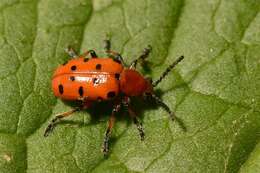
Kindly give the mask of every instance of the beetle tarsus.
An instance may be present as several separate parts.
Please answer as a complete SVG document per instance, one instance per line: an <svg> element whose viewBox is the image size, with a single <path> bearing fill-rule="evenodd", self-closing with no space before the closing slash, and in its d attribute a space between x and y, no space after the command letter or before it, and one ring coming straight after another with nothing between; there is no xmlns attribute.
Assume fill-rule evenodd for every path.
<svg viewBox="0 0 260 173"><path fill-rule="evenodd" d="M54 129L57 124L57 123L60 118L57 116L55 118L51 120L51 122L47 127L44 133L44 137L50 136L49 135Z"/></svg>
<svg viewBox="0 0 260 173"><path fill-rule="evenodd" d="M115 121L115 113L116 113L120 110L121 106L120 102L119 104L118 102L114 107L112 111L112 113L109 119L108 124L105 135L102 148L102 151L104 155L107 155L109 151L109 140L111 135L111 131L114 125Z"/></svg>
<svg viewBox="0 0 260 173"><path fill-rule="evenodd" d="M142 125L142 123L140 123L137 117L135 112L132 109L130 105L130 99L129 97L125 97L122 103L123 103L123 104L126 108L127 109L130 116L133 120L133 121L136 126L140 136L142 142L144 140L145 136L144 129Z"/></svg>
<svg viewBox="0 0 260 173"><path fill-rule="evenodd" d="M102 151L105 157L106 156L107 156L109 152L109 142L110 134L110 130L107 130L106 133L105 137L103 142Z"/></svg>
<svg viewBox="0 0 260 173"><path fill-rule="evenodd" d="M71 115L75 112L80 110L84 108L82 107L77 107L69 111L65 112L62 113L55 116L56 117L52 119L50 123L47 127L44 133L44 137L47 137L54 129L60 120Z"/></svg>
<svg viewBox="0 0 260 173"><path fill-rule="evenodd" d="M104 47L105 51L108 55L109 57L109 52L111 48L111 42L109 38L106 38L104 41Z"/></svg>
<svg viewBox="0 0 260 173"><path fill-rule="evenodd" d="M133 121L136 126L140 136L141 141L143 141L145 138L144 127L143 129L142 123L139 122L137 118L138 117L133 117Z"/></svg>

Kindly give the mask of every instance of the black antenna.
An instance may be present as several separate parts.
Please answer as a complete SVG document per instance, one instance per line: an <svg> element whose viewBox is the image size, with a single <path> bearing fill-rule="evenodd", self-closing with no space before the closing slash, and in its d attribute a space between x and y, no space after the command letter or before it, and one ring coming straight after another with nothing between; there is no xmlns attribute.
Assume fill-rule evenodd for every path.
<svg viewBox="0 0 260 173"><path fill-rule="evenodd" d="M154 88L155 87L165 78L165 77L176 65L184 59L184 56L180 56L177 60L172 63L162 74L159 79L152 84Z"/></svg>

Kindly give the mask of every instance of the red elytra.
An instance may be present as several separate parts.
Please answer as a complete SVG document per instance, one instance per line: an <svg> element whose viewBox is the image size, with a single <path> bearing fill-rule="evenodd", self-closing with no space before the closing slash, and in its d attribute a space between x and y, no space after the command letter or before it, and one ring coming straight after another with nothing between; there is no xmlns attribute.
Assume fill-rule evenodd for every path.
<svg viewBox="0 0 260 173"><path fill-rule="evenodd" d="M115 113L119 111L122 106L126 107L130 116L137 127L141 140L144 140L144 133L142 125L137 118L137 117L130 104L131 97L140 97L144 99L152 99L165 108L165 109L169 114L172 119L174 119L174 114L166 104L158 97L153 93L153 88L159 84L162 80L184 57L182 55L166 69L157 81L153 82L142 75L136 70L137 63L146 59L151 51L151 46L146 47L141 55L128 66L126 66L121 55L118 53L110 50L110 41L105 39L105 50L108 56L102 58L97 56L93 50L88 51L78 57L72 48L68 48L67 52L71 57L72 59L57 68L52 78L52 89L55 96L63 100L77 101L76 100L81 102L80 106L75 108L70 111L59 114L53 119L46 129L44 135L45 137L49 135L57 124L61 119L68 116L77 111L85 109L92 105L90 103L97 101L111 100L114 104L112 114L109 120L105 135L102 149L104 154L107 155L109 150L108 143L113 125L115 121ZM89 53L91 57L88 59Z"/></svg>
<svg viewBox="0 0 260 173"><path fill-rule="evenodd" d="M52 83L52 87L54 95L64 100L78 100L86 98L90 101L94 101L99 99L104 100L110 99L118 95L119 91L119 84L118 80L120 75L123 70L123 65L115 61L111 58L94 58L88 59L81 57L82 58L72 59L68 63L57 68L53 76Z"/></svg>

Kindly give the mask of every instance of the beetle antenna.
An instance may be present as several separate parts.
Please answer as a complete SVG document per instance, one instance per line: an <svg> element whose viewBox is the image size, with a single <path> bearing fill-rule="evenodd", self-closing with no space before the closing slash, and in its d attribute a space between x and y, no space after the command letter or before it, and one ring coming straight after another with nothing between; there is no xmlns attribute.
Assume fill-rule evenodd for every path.
<svg viewBox="0 0 260 173"><path fill-rule="evenodd" d="M154 88L155 87L167 76L167 75L176 65L184 59L184 56L181 56L169 66L168 67L162 74L159 79L152 84Z"/></svg>

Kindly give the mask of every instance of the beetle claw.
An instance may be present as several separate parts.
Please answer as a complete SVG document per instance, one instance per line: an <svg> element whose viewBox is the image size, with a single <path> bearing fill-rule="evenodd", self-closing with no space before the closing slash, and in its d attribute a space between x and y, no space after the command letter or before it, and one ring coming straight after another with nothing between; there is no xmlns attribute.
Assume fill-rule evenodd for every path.
<svg viewBox="0 0 260 173"><path fill-rule="evenodd" d="M102 151L105 157L106 156L107 156L109 152L109 150L108 141L104 141L102 149Z"/></svg>
<svg viewBox="0 0 260 173"><path fill-rule="evenodd" d="M50 136L49 135L53 130L55 126L55 124L49 124L44 133L44 137Z"/></svg>
<svg viewBox="0 0 260 173"><path fill-rule="evenodd" d="M49 135L54 129L56 125L58 120L59 120L60 116L61 115L57 115L54 119L52 119L51 123L48 125L44 133L44 137L50 136Z"/></svg>

